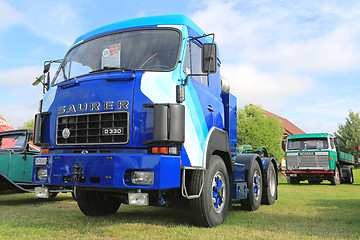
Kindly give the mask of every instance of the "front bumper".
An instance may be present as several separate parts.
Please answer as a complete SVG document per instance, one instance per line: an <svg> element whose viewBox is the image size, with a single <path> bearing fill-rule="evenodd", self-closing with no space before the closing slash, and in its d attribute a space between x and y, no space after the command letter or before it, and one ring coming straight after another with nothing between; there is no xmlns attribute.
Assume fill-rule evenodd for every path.
<svg viewBox="0 0 360 240"><path fill-rule="evenodd" d="M180 156L137 154L50 154L37 156L34 158L42 158L47 157L47 165L34 165L33 182L49 185L70 186L99 187L129 189L167 189L180 187L180 177L181 171L180 160ZM154 172L154 181L152 185L142 185L132 184L130 179L132 170L148 170ZM47 168L47 176L46 180L38 180L36 176L38 168Z"/></svg>
<svg viewBox="0 0 360 240"><path fill-rule="evenodd" d="M287 177L296 177L300 180L322 180L331 179L334 174L334 170L293 170L291 171L289 170L285 171Z"/></svg>

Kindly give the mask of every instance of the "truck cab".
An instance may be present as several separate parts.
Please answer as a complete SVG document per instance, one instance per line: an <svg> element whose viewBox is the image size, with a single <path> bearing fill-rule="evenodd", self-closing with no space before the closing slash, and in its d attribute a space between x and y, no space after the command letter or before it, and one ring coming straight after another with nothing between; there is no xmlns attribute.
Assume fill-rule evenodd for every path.
<svg viewBox="0 0 360 240"><path fill-rule="evenodd" d="M343 153L339 151L336 139L333 135L326 133L314 133L312 134L307 134L291 135L287 137L286 152L285 151L286 161L286 174L290 183L299 183L299 181L307 180L313 184L319 184L324 180L328 180L334 185L339 184L342 180L342 176L347 174L350 165L353 164L353 156Z"/></svg>
<svg viewBox="0 0 360 240"><path fill-rule="evenodd" d="M228 83L220 76L221 62L213 34L206 34L185 15L168 15L127 20L99 28L78 38L63 59L52 81L44 76L38 79L43 82L46 92L41 103L41 111L35 116L35 143L42 147L44 154L38 156L34 166L33 180L46 188L50 186L74 186L77 190L77 202L82 212L87 215L103 215L116 212L121 203L144 205L170 205L182 198L191 200L196 221L201 226L216 226L224 220L232 194L238 199L247 199L248 187L245 177L245 167L252 168L258 166L256 171L249 171L256 180L255 184L260 190L255 189L256 206L249 206L254 210L258 208L262 198L260 184L261 173L264 172L259 156L246 156L247 165L235 160L237 136L236 99L229 91ZM266 202L273 203L276 194L272 188L271 200ZM49 65L45 64L44 73L48 75ZM272 184L276 176L271 169ZM255 180L251 178L250 185L254 185ZM210 206L205 209L200 206Z"/></svg>

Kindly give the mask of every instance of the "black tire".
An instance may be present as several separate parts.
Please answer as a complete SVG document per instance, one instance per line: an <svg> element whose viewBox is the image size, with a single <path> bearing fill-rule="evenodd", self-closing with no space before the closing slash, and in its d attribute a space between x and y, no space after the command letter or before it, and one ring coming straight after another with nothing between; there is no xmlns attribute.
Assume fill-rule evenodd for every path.
<svg viewBox="0 0 360 240"><path fill-rule="evenodd" d="M264 187L262 201L263 204L270 205L274 204L276 199L277 199L277 177L274 166L270 161L267 173L267 180L266 178L267 183L267 187Z"/></svg>
<svg viewBox="0 0 360 240"><path fill-rule="evenodd" d="M255 160L253 165L253 169L250 170L248 175L247 177L247 181L248 193L247 198L240 201L242 209L250 211L254 211L258 209L260 206L262 199L263 184L262 173L261 169L257 161Z"/></svg>
<svg viewBox="0 0 360 240"><path fill-rule="evenodd" d="M339 185L340 183L340 175L339 168L337 167L335 167L335 172L330 181L331 183L331 185Z"/></svg>
<svg viewBox="0 0 360 240"><path fill-rule="evenodd" d="M353 171L351 167L350 168L350 172L348 180L350 180L346 183L350 184L353 184L354 182Z"/></svg>
<svg viewBox="0 0 360 240"><path fill-rule="evenodd" d="M353 184L354 181L353 176L353 172L351 167L349 166L343 166L341 169L342 176L341 180L342 179L341 183L349 184Z"/></svg>
<svg viewBox="0 0 360 240"><path fill-rule="evenodd" d="M199 198L193 199L190 202L193 218L197 225L205 227L213 227L219 225L225 220L230 202L230 186L228 173L224 161L219 156L213 155L210 160L209 168L205 172L203 189ZM190 190L193 193L199 193L202 186L203 178L203 171L194 171L192 175Z"/></svg>
<svg viewBox="0 0 360 240"><path fill-rule="evenodd" d="M320 184L322 181L323 180L308 180L309 184L316 185Z"/></svg>
<svg viewBox="0 0 360 240"><path fill-rule="evenodd" d="M76 192L76 185L73 189L73 191L71 193L74 200L77 201Z"/></svg>
<svg viewBox="0 0 360 240"><path fill-rule="evenodd" d="M84 190L80 187L76 187L76 192L77 202L80 209L85 215L92 216L101 216L116 213L119 208L121 203L119 199L109 196L105 192Z"/></svg>

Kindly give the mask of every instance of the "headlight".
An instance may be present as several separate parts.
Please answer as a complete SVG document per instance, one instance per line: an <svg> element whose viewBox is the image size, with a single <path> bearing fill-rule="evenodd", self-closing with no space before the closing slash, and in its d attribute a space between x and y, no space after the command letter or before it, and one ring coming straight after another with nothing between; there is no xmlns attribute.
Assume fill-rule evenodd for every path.
<svg viewBox="0 0 360 240"><path fill-rule="evenodd" d="M45 181L47 178L47 168L38 168L37 170L36 177L37 175L37 180Z"/></svg>
<svg viewBox="0 0 360 240"><path fill-rule="evenodd" d="M133 171L131 174L131 182L132 184L143 185L152 185L154 181L154 175L153 171Z"/></svg>
<svg viewBox="0 0 360 240"><path fill-rule="evenodd" d="M47 158L45 157L41 157L39 158L35 158L35 165L46 165L47 163Z"/></svg>

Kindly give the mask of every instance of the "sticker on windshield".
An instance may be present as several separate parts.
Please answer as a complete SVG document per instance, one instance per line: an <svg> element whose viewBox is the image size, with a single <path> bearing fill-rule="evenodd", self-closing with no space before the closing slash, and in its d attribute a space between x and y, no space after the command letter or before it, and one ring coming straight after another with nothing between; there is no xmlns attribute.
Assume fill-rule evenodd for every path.
<svg viewBox="0 0 360 240"><path fill-rule="evenodd" d="M104 47L102 53L102 68L106 67L110 67L119 68L120 66L120 55L121 47L120 43L116 44L113 44L109 46Z"/></svg>

